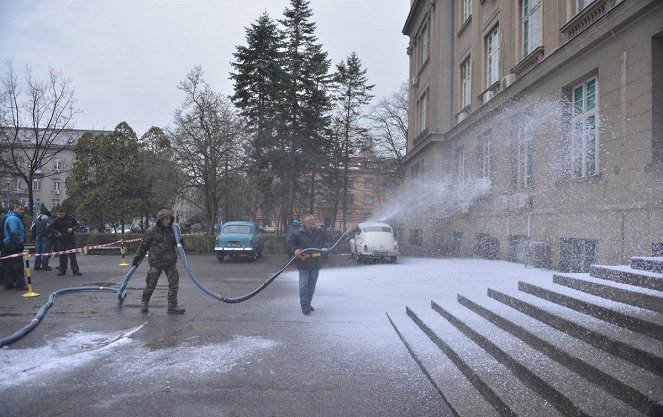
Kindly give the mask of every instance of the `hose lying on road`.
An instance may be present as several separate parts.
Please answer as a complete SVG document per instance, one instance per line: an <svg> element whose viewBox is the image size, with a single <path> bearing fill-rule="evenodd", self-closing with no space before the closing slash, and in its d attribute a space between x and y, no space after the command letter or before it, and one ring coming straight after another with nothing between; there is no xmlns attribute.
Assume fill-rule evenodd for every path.
<svg viewBox="0 0 663 417"><path fill-rule="evenodd" d="M22 338L37 326L43 318L48 310L54 303L56 297L63 294L77 292L89 292L93 291L112 292L117 293L119 299L122 302L127 293L122 293L119 289L115 288L99 286L86 286L84 287L77 287L61 289L54 292L49 296L48 302L39 309L35 317L29 324L8 337L0 339L0 347L3 347L12 343Z"/></svg>
<svg viewBox="0 0 663 417"><path fill-rule="evenodd" d="M296 258L295 256L291 257L286 263L262 284L253 291L242 296L236 297L226 297L211 290L202 284L190 267L184 248L180 242L181 235L178 224L173 224L172 226L176 239L178 251L184 267L193 283L206 294L220 301L227 303L238 303L249 299L258 294L275 280ZM302 250L303 253L315 252L326 253L333 252L343 240L349 236L353 230L352 228L339 237L335 244L328 248L307 248Z"/></svg>
<svg viewBox="0 0 663 417"><path fill-rule="evenodd" d="M54 303L56 297L65 293L100 291L105 292L115 292L121 304L126 296L126 287L131 277L139 265L135 265L130 268L126 275L120 288L116 288L99 286L93 286L66 288L55 291L49 297L48 302L41 307L32 321L26 326L9 336L0 339L0 347L6 346L22 338L37 326L43 318L48 310ZM193 283L206 294L220 301L227 303L238 303L249 299L262 291L276 279L296 258L293 256L277 271L262 284L253 291L242 296L236 297L226 297L211 290L202 284L190 267L184 248L181 243L181 233L178 225L173 223L172 227L176 239L178 252L184 267ZM353 229L352 228L339 237L335 244L328 248L309 248L301 250L304 253L314 252L325 253L329 253L334 251L342 241L350 235Z"/></svg>

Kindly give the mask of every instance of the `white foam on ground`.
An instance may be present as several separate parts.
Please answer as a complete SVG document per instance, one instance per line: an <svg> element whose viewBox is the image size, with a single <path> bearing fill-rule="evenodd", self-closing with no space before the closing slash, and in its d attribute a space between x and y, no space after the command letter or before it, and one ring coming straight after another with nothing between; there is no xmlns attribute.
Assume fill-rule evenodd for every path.
<svg viewBox="0 0 663 417"><path fill-rule="evenodd" d="M274 341L262 338L238 336L226 343L191 346L186 344L156 349L130 337L145 325L142 325L125 331L104 333L90 332L72 332L63 337L53 339L48 341L46 346L36 348L0 350L0 361L3 365L0 375L0 387L7 387L49 380L98 361L100 372L106 372L104 365L109 361L113 363L112 374L135 375L142 378L150 376L168 378L176 375L181 378L186 378L190 374L198 378L202 375L229 371L250 355L258 351L268 350L276 345ZM123 360L116 360L119 355Z"/></svg>

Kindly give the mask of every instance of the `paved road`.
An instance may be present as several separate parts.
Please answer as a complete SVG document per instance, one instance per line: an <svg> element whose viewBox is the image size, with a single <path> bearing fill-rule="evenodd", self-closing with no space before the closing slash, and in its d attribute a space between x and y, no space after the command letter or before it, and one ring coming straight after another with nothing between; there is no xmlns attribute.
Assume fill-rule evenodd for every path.
<svg viewBox="0 0 663 417"><path fill-rule="evenodd" d="M353 265L346 255L333 256L325 268L346 268L348 279L342 291L320 284L313 303L317 310L310 316L302 315L298 305L296 273L290 268L265 291L241 304L225 304L212 299L192 285L180 263L180 303L188 309L184 316L166 315L166 282L163 276L155 293L147 316L138 310L146 265L142 265L129 283L128 296L121 306L111 293L78 293L59 296L43 321L28 335L0 352L4 376L0 376L0 415L7 416L284 416L443 416L452 415L437 392L420 371L389 324L384 311L364 289L374 285L378 292L389 291L377 281L363 282L362 291L352 288L353 279L364 280L360 267ZM90 284L119 285L126 271L114 256L78 256L83 277L56 277L54 272L34 271L34 289L43 295L27 299L14 291L0 292L0 336L6 336L28 324L53 290ZM214 291L237 297L254 289L286 261L285 256L270 255L252 263L236 261L219 264L213 256L193 256L188 258L199 278Z"/></svg>

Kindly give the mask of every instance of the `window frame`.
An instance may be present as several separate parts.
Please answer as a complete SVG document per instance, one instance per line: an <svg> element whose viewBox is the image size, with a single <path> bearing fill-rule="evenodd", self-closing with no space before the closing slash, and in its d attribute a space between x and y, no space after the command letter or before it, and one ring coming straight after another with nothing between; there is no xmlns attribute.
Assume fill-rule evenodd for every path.
<svg viewBox="0 0 663 417"><path fill-rule="evenodd" d="M489 87L501 79L499 71L500 59L499 32L499 25L496 25L488 34L485 38L486 50L486 86Z"/></svg>
<svg viewBox="0 0 663 417"><path fill-rule="evenodd" d="M571 87L571 109L570 142L571 176L579 179L597 176L599 172L599 117L598 113L599 103L599 80L597 74ZM589 93L589 87L593 82L593 92ZM581 93L581 97L576 96L579 89Z"/></svg>
<svg viewBox="0 0 663 417"><path fill-rule="evenodd" d="M461 5L461 26L464 24L471 18L472 14L472 9L471 4L472 0L462 0Z"/></svg>
<svg viewBox="0 0 663 417"><path fill-rule="evenodd" d="M418 46L419 62L420 68L424 66L430 57L430 33L428 21L423 23L418 35Z"/></svg>
<svg viewBox="0 0 663 417"><path fill-rule="evenodd" d="M542 25L543 21L542 16L542 0L521 0L520 4L521 6L521 44L523 57L527 56L537 48L542 45ZM530 7L530 3L534 3L533 7Z"/></svg>
<svg viewBox="0 0 663 417"><path fill-rule="evenodd" d="M480 177L486 179L490 180L491 176L491 161L492 141L491 134L490 130L479 136L480 156Z"/></svg>
<svg viewBox="0 0 663 417"><path fill-rule="evenodd" d="M472 71L471 68L471 56L469 56L461 62L459 76L460 74L460 108L461 110L467 107L471 106L472 99L471 84Z"/></svg>
<svg viewBox="0 0 663 417"><path fill-rule="evenodd" d="M516 170L515 174L516 184L516 189L521 190L527 190L531 184L531 175L532 171L531 160L531 139L529 129L523 126L518 126L516 129L515 153L516 163Z"/></svg>

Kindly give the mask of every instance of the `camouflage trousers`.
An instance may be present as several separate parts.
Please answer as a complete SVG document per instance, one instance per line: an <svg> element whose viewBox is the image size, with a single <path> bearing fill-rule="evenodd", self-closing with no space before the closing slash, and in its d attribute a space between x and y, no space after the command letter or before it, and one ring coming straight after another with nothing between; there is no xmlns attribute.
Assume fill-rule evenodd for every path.
<svg viewBox="0 0 663 417"><path fill-rule="evenodd" d="M168 294L167 299L169 308L176 307L178 304L177 298L179 283L179 276L177 268L175 264L165 267L158 267L150 266L146 278L146 284L142 296L142 302L146 304L148 303L157 284L159 278L162 272L165 272L168 282Z"/></svg>

